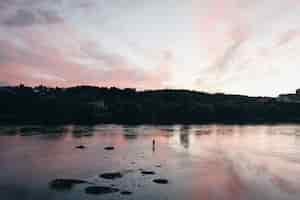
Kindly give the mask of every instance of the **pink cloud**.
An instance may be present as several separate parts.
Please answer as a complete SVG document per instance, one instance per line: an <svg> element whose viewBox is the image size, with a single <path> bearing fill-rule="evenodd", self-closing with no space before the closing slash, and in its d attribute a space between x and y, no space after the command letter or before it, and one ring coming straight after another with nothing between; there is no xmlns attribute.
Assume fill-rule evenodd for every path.
<svg viewBox="0 0 300 200"><path fill-rule="evenodd" d="M277 46L282 46L299 37L300 37L300 30L290 30L286 32L279 38L279 40Z"/></svg>
<svg viewBox="0 0 300 200"><path fill-rule="evenodd" d="M0 55L1 59L0 64L0 80L12 84L18 84L23 83L27 85L35 85L42 84L52 86L60 86L65 87L77 85L89 85L108 86L127 87L150 88L159 88L163 87L163 83L168 76L168 66L163 64L154 71L145 71L138 67L133 65L126 59L120 55L108 53L94 45L94 47L90 46L91 42L83 41L78 33L70 27L60 25L51 27L58 29L59 35L70 37L74 39L68 41L66 37L66 43L59 46L51 46L49 40L53 34L42 32L35 32L30 29L24 31L22 36L27 45L25 50L10 41L0 41L1 50ZM91 66L83 65L69 58L74 57L79 59L88 58L103 62L97 62ZM93 50L100 50L93 54L86 54L80 46ZM168 60L171 56L166 53L164 60ZM104 62L107 66L101 66Z"/></svg>

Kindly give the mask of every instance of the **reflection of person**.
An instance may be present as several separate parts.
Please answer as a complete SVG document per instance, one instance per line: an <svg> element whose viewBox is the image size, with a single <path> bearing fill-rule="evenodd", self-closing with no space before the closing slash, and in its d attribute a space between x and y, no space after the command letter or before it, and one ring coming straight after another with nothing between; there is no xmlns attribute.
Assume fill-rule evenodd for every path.
<svg viewBox="0 0 300 200"><path fill-rule="evenodd" d="M152 145L152 149L154 153L155 150L155 140L153 138Z"/></svg>

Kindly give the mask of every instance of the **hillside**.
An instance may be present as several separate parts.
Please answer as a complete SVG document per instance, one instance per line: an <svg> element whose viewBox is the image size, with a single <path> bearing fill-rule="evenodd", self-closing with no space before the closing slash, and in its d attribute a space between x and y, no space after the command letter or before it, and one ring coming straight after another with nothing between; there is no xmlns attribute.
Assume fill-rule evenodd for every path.
<svg viewBox="0 0 300 200"><path fill-rule="evenodd" d="M211 94L200 92L184 90L167 90L137 91L133 89L104 88L85 86L80 86L68 88L49 88L41 86L32 88L21 85L17 87L0 87L0 122L3 124L38 124L89 123L110 123L133 124L169 124L178 123L187 124L210 123L264 123L287 122L300 122L300 104L291 102L281 102L274 98L264 97L252 97L237 95Z"/></svg>

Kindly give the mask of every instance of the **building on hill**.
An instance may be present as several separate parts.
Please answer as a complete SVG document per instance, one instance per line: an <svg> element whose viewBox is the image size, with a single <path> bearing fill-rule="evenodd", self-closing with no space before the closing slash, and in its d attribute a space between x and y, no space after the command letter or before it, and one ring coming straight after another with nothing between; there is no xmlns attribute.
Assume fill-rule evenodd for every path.
<svg viewBox="0 0 300 200"><path fill-rule="evenodd" d="M277 100L280 102L298 103L300 103L300 89L298 89L297 88L296 93L292 94L282 94L277 97Z"/></svg>

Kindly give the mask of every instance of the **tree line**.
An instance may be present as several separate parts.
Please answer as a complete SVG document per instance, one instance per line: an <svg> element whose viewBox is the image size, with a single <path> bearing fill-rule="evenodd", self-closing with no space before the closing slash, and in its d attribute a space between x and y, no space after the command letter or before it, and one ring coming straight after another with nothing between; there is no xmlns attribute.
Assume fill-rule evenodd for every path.
<svg viewBox="0 0 300 200"><path fill-rule="evenodd" d="M64 124L68 123L77 124L113 123L128 124L189 124L212 123L271 123L300 122L300 103L295 103L279 102L276 98L262 97L251 97L239 95L213 94L201 92L185 90L159 90L137 91L136 89L128 88L123 89L112 87L111 88L101 87L81 86L66 88L51 88L42 86L36 87L28 87L22 85L14 87L0 87L0 123L15 124Z"/></svg>

